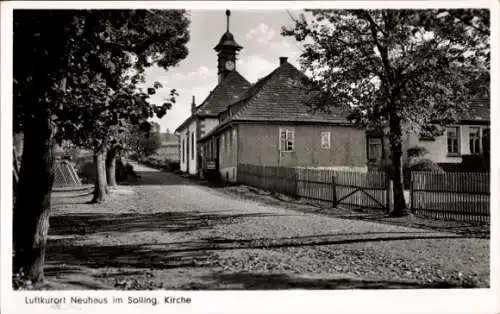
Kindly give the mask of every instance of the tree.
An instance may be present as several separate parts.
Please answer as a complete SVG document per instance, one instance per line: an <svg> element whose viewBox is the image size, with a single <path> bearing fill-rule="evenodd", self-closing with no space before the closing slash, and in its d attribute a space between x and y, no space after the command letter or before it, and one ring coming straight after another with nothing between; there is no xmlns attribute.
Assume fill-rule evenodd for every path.
<svg viewBox="0 0 500 314"><path fill-rule="evenodd" d="M142 134L137 134L140 138L138 143L137 152L142 156L146 157L154 154L161 146L161 138L160 134L159 129L152 128L150 132L142 132Z"/></svg>
<svg viewBox="0 0 500 314"><path fill-rule="evenodd" d="M407 213L403 190L402 159L402 140L406 134L414 132L430 135L440 135L443 131L443 127L467 113L467 100L477 92L470 83L489 71L489 10L406 10L309 10L296 19L292 27L284 27L281 33L304 43L304 51L301 56L301 65L310 76L309 89L316 91L314 99L310 104L314 110L327 110L332 106L345 106L350 112L349 118L357 126L378 129L385 133L386 147L390 147L391 162L387 169L394 182L394 210L391 214L397 216Z"/></svg>
<svg viewBox="0 0 500 314"><path fill-rule="evenodd" d="M43 269L51 203L50 198L54 175L54 143L63 139L77 137L71 132L82 132L77 123L72 127L66 128L70 120L66 115L71 112L77 112L82 115L82 119L93 119L92 110L87 110L87 104L106 105L113 91L117 93L123 80L123 71L132 68L138 73L144 73L145 68L155 64L167 70L187 56L186 44L189 39L188 26L189 22L183 10L14 10L14 17L14 119L14 130L24 132L24 151L13 218L14 260L14 271L23 274L35 283L43 281ZM156 108L156 114L160 116L168 109L161 106ZM134 56L134 62L127 63L127 55ZM135 122L140 119L131 114L130 119ZM124 113L127 109L119 106L118 112Z"/></svg>

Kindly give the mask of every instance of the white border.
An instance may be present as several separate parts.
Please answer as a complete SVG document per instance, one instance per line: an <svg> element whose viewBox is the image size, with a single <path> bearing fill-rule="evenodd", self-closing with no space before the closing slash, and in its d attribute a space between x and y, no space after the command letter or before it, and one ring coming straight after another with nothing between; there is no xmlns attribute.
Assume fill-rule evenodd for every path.
<svg viewBox="0 0 500 314"><path fill-rule="evenodd" d="M149 311L160 311L164 313L315 313L393 313L500 313L500 301L496 301L495 296L499 296L499 251L499 202L497 193L492 193L491 202L491 289L457 290L383 290L373 291L361 290L305 291L262 291L248 292L244 291L204 292L159 291L149 292L100 291L70 292L14 292L11 287L12 211L11 173L12 157L12 10L16 8L37 8L41 9L58 8L176 8L221 10L226 9L301 9L305 7L370 8L425 8L448 7L479 7L491 9L491 49L492 53L491 72L491 113L492 121L497 120L499 112L499 35L499 7L497 1L364 1L334 2L321 1L273 2L222 1L216 2L199 1L195 2L123 1L110 2L84 1L65 2L59 1L14 1L1 3L1 108L1 142L2 147L1 166L2 179L1 184L1 278L1 309L6 313L30 313L40 311L47 313L65 311L72 313L87 311L103 313L116 310L126 313L133 313ZM146 296L162 297L167 295L188 296L193 299L192 305L173 305L143 306L110 305L64 306L59 308L36 305L24 306L24 296L109 296ZM492 192L500 192L499 178L500 162L492 157ZM494 138L499 138L499 128L492 122L491 127ZM499 156L500 152L497 145L492 145L492 156Z"/></svg>

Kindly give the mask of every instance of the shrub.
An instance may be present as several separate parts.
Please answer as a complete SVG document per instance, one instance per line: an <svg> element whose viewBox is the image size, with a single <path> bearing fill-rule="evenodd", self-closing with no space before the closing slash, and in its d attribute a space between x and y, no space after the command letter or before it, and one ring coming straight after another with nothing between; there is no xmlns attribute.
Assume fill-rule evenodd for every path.
<svg viewBox="0 0 500 314"><path fill-rule="evenodd" d="M94 163L93 156L85 156L77 159L75 163L76 167L75 167L78 174L83 184L90 184L94 182L95 182L96 175L96 171Z"/></svg>
<svg viewBox="0 0 500 314"><path fill-rule="evenodd" d="M425 147L415 146L412 147L407 150L408 159L409 158L421 158L428 154L429 152Z"/></svg>
<svg viewBox="0 0 500 314"><path fill-rule="evenodd" d="M165 161L165 171L174 172L179 171L180 169L180 162L178 161L174 161L167 158Z"/></svg>
<svg viewBox="0 0 500 314"><path fill-rule="evenodd" d="M115 173L116 179L119 182L125 181L128 179L128 175L126 169L125 164L124 164L122 159L121 158L117 158L116 163Z"/></svg>
<svg viewBox="0 0 500 314"><path fill-rule="evenodd" d="M410 186L412 172L434 172L443 173L445 172L442 167L441 167L436 163L428 159L419 159L407 163L403 166L403 170L404 186L407 190Z"/></svg>
<svg viewBox="0 0 500 314"><path fill-rule="evenodd" d="M463 155L462 157L461 170L463 172L489 172L489 166L487 161L484 155Z"/></svg>

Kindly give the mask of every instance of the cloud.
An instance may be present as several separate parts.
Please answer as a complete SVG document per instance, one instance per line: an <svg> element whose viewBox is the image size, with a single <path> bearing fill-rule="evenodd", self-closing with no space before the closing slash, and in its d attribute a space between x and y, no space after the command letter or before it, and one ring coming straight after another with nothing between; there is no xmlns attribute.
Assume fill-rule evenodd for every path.
<svg viewBox="0 0 500 314"><path fill-rule="evenodd" d="M287 57L291 60L295 60L299 55L299 48L295 46L292 46L287 40L283 39L281 41L272 43L271 42L270 47L274 54L278 56L282 56Z"/></svg>
<svg viewBox="0 0 500 314"><path fill-rule="evenodd" d="M172 75L172 79L176 81L190 81L193 79L195 79L203 81L210 77L214 77L216 75L216 71L214 70L209 69L207 66L203 65L198 68L194 71L188 72L184 74L185 73L179 73L179 72Z"/></svg>
<svg viewBox="0 0 500 314"><path fill-rule="evenodd" d="M268 43L276 34L276 30L275 32L272 28L271 30L267 24L261 23L255 28L250 29L248 33L246 35L247 38L256 40L260 43Z"/></svg>
<svg viewBox="0 0 500 314"><path fill-rule="evenodd" d="M261 56L257 55L252 55L243 58L239 60L239 71L245 78L251 82L255 82L259 79L267 75L280 65L277 57L276 62L272 62L265 58Z"/></svg>

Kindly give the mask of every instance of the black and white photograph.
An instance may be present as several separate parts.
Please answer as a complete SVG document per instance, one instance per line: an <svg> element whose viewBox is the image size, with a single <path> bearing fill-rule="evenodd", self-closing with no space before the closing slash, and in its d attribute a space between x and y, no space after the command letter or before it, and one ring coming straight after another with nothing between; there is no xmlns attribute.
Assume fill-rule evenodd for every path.
<svg viewBox="0 0 500 314"><path fill-rule="evenodd" d="M466 302L467 293L485 292L478 314L500 309L493 297L492 239L498 226L494 197L496 160L492 156L492 102L498 101L498 70L497 52L498 2L455 3L423 1L412 7L396 1L321 5L269 2L269 6L224 2L174 3L150 1L129 6L125 2L71 5L12 3L2 3L2 16L11 16L2 25L2 35L11 34L10 40L2 39L2 73L2 287L10 290L1 300L6 314L16 311L8 296L23 295L19 305L27 313L37 309L95 306L100 312L112 309L178 311L165 305L188 306L198 298L190 293L216 291L222 299L225 293L265 291L269 294L288 291L384 292L390 302L402 290L410 295L433 290L435 298L421 308L451 309L456 302ZM445 297L447 291L461 293L461 297ZM235 309L231 313L250 313L250 309ZM405 310L415 314L415 303Z"/></svg>

